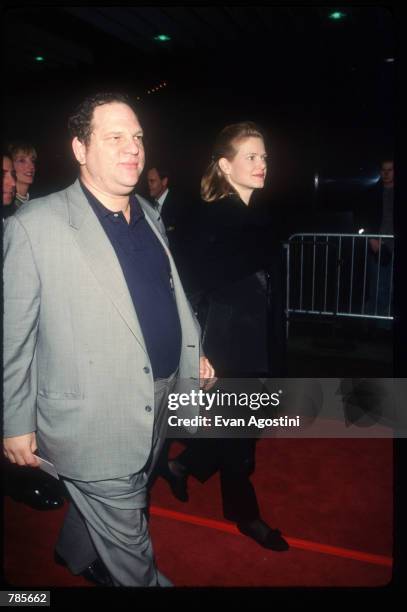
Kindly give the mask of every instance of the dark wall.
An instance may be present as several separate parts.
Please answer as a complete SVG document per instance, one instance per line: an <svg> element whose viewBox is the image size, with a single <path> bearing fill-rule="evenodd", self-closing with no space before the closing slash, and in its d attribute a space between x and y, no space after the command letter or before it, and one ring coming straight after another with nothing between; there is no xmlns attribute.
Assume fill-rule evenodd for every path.
<svg viewBox="0 0 407 612"><path fill-rule="evenodd" d="M366 40L359 53L348 50L347 39L339 36L329 45L330 33L313 40L305 31L302 36L297 32L283 41L259 41L258 47L242 44L221 52L214 50L207 55L199 54L189 57L175 56L161 66L129 49L126 60L95 55L95 64L91 66L26 74L25 79L11 80L5 98L5 140L21 137L32 140L38 150L38 172L32 194L41 194L65 187L77 175L66 128L68 115L81 98L95 90L125 90L135 96L150 81L165 78L169 86L157 96L144 95L139 104L139 117L146 134L146 165L161 163L171 168L173 183L198 196L201 175L210 159L212 144L217 133L225 124L246 119L258 122L264 129L270 157L268 180L261 198L271 206L285 210L287 218L308 218L318 205L334 206L335 197L317 202L313 176L350 178L364 174L380 160L383 151L392 149L394 130L393 119L394 95L393 68L377 55L374 40ZM339 207L346 202L338 190ZM145 177L138 187L145 191Z"/></svg>

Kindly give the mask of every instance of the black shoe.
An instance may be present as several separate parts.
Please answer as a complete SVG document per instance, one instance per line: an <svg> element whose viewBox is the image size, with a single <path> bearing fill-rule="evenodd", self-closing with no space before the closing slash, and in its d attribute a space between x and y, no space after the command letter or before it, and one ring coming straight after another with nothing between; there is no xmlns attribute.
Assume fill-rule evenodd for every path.
<svg viewBox="0 0 407 612"><path fill-rule="evenodd" d="M180 463L175 460L168 460L168 470L164 473L162 475L169 485L173 494L179 501L186 502L190 499L189 498L187 487L187 481L188 475L184 467Z"/></svg>
<svg viewBox="0 0 407 612"><path fill-rule="evenodd" d="M11 495L15 500L23 503L37 510L55 510L61 508L64 503L64 499L56 489L54 485L46 482L42 482L37 484L31 484L18 491Z"/></svg>
<svg viewBox="0 0 407 612"><path fill-rule="evenodd" d="M111 578L107 570L101 560L98 557L94 562L89 565L86 569L79 574L81 576L90 582L98 586L102 586L109 587L113 586ZM66 567L67 565L64 559L55 551L54 554L54 559L57 564Z"/></svg>
<svg viewBox="0 0 407 612"><path fill-rule="evenodd" d="M276 529L271 529L265 522L260 519L257 519L252 521L242 521L237 523L237 527L241 533L251 538L265 548L277 551L285 551L289 549L289 545L282 536L280 530Z"/></svg>

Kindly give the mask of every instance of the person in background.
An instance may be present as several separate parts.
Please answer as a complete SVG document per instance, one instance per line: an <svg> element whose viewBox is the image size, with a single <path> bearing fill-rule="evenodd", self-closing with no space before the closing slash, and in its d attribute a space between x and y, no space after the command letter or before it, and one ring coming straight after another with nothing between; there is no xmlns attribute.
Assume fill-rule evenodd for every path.
<svg viewBox="0 0 407 612"><path fill-rule="evenodd" d="M370 238L367 258L367 271L368 281L366 307L365 312L369 314L376 314L380 316L388 316L392 311L392 264L394 245L394 239L386 239ZM380 167L380 180L366 193L363 224L366 234L394 235L394 220L393 216L394 196L394 183L395 179L394 162L392 158L382 160ZM390 330L392 321L383 319L375 322L377 329Z"/></svg>
<svg viewBox="0 0 407 612"><path fill-rule="evenodd" d="M14 500L24 503L37 510L50 510L60 508L64 502L62 487L51 477L30 467L19 468L7 462L3 467L4 479L4 490L6 494L11 496ZM2 210L4 223L18 210L15 204L16 177L12 161L8 154L3 154L3 205Z"/></svg>
<svg viewBox="0 0 407 612"><path fill-rule="evenodd" d="M16 176L11 157L7 154L3 154L2 171L2 187L3 191L2 202L3 205L2 212L3 219L13 215L17 208L14 203L16 188Z"/></svg>
<svg viewBox="0 0 407 612"><path fill-rule="evenodd" d="M157 212L168 241L171 250L174 256L182 245L183 235L183 227L187 219L187 212L185 198L179 191L175 190L170 185L170 176L168 170L161 166L154 166L149 169L147 173L147 181L150 198L153 206Z"/></svg>
<svg viewBox="0 0 407 612"><path fill-rule="evenodd" d="M35 178L37 158L37 153L33 145L29 143L20 141L11 143L8 148L8 151L12 159L16 175L16 189L15 204L17 208L29 201L30 197L29 191L31 188Z"/></svg>

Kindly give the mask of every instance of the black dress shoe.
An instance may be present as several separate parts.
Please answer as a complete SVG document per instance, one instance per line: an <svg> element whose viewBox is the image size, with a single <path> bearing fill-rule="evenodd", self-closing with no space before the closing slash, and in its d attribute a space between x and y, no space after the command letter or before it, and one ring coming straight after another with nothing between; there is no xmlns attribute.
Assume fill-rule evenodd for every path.
<svg viewBox="0 0 407 612"><path fill-rule="evenodd" d="M46 482L42 482L35 484L31 484L20 490L16 491L10 495L17 501L24 503L33 508L39 510L55 510L61 508L64 503L64 498L55 490L55 486Z"/></svg>
<svg viewBox="0 0 407 612"><path fill-rule="evenodd" d="M110 587L114 586L113 585L111 578L107 570L101 560L98 557L94 562L89 565L86 569L79 574L81 576L90 582L98 586ZM55 551L54 554L54 559L57 564L66 567L67 565L64 559Z"/></svg>
<svg viewBox="0 0 407 612"><path fill-rule="evenodd" d="M185 468L180 463L175 460L170 460L168 463L168 469L162 475L163 477L168 483L174 496L180 501L187 502L189 498L187 487L187 481L188 475Z"/></svg>
<svg viewBox="0 0 407 612"><path fill-rule="evenodd" d="M260 519L249 521L242 521L237 523L237 527L241 533L251 538L265 548L281 552L289 549L289 545L282 536L280 530L276 529L271 529L265 522Z"/></svg>

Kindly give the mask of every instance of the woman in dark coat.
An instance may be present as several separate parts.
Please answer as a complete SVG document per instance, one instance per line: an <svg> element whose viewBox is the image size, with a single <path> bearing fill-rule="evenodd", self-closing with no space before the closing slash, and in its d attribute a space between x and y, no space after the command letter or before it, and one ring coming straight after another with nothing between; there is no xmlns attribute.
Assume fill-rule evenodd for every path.
<svg viewBox="0 0 407 612"><path fill-rule="evenodd" d="M243 378L275 376L281 375L281 368L270 357L270 346L275 346L270 328L270 271L278 256L273 246L269 216L249 206L253 191L264 186L267 168L267 159L263 136L254 123L246 122L228 126L222 130L215 144L212 160L201 181L201 195L204 202L199 224L199 239L195 243L195 257L189 256L189 290L203 330L202 344L206 355L214 367L218 378ZM224 516L229 520L235 521L239 530L265 547L277 550L288 550L288 545L278 530L272 529L261 519L255 491L250 479L255 467L255 438L231 438L215 439L201 438L189 441L185 450L168 464L167 478L175 495L180 499L187 501L187 477L191 474L203 482L218 470L220 471ZM281 319L281 334L275 339L278 344L283 336L283 323Z"/></svg>

